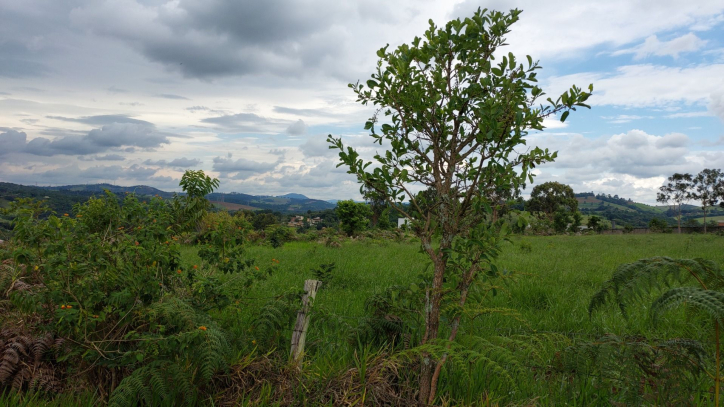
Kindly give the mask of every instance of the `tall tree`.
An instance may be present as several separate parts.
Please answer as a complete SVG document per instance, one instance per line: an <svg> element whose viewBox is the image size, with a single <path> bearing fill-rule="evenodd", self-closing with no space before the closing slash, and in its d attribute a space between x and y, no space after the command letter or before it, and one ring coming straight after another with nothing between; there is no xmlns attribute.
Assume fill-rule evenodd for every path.
<svg viewBox="0 0 724 407"><path fill-rule="evenodd" d="M572 213L577 212L578 206L578 202L575 196L574 192L570 186L556 182L551 181L535 186L531 192L531 197L526 208L531 211L541 212L545 213L548 218L552 219L555 213L561 209L567 212Z"/></svg>
<svg viewBox="0 0 724 407"><path fill-rule="evenodd" d="M669 202L673 202L677 215L677 221L678 233L681 233L681 221L682 205L692 199L692 194L693 180L691 174L685 173L684 174L676 173L667 179L667 183L659 188L660 192L657 195L657 202L668 204Z"/></svg>
<svg viewBox="0 0 724 407"><path fill-rule="evenodd" d="M536 72L541 66L528 55L526 64L520 63L512 53L500 53L512 24L518 21L521 11L515 10L505 13L479 9L471 18L452 20L443 27L436 27L432 21L424 36L390 51L387 46L379 50L376 73L364 84L350 84L362 105L374 104L378 109L365 126L376 143L390 148L374 156L375 163L363 160L353 148L344 146L341 139L329 136L328 141L340 151L341 165L346 165L362 184L379 190L395 210L412 220L412 228L433 265L433 274L426 289L425 330L420 339L423 346L443 346L448 350L456 337L463 312L453 311L442 320L443 311L465 309L469 289L497 272L492 262L497 255L502 241L499 230L486 222L493 201L487 193L503 179L517 186L534 177L531 171L535 166L553 160L557 154L540 148L523 148L528 130L544 130L543 119L558 114L563 122L576 107L584 106L593 88L586 92L574 86L555 100L548 98L545 105L540 103L544 92L536 84ZM439 360L422 350L419 401L425 405L434 402L438 377L449 355L446 350ZM421 205L411 187L416 185L429 189L433 200L430 205ZM440 233L439 242L433 243L433 234ZM441 307L446 300L457 306Z"/></svg>
<svg viewBox="0 0 724 407"><path fill-rule="evenodd" d="M697 176L693 178L693 186L694 190L691 195L693 199L700 202L704 215L704 233L707 233L707 226L706 217L708 208L717 204L724 197L720 196L721 190L724 190L724 175L720 169L703 169Z"/></svg>
<svg viewBox="0 0 724 407"><path fill-rule="evenodd" d="M372 213L368 205L364 203L358 203L351 200L347 200L345 201L338 201L335 211L340 221L340 227L350 236L352 236L360 231L364 230L367 226L369 222L368 218Z"/></svg>

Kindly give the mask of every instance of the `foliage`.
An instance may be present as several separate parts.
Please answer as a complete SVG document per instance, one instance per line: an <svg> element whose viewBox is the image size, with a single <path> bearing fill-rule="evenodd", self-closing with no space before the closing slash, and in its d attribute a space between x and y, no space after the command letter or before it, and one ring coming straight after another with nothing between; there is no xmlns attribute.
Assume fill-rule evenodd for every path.
<svg viewBox="0 0 724 407"><path fill-rule="evenodd" d="M178 225L183 230L188 230L197 227L199 222L212 206L210 202L206 199L206 195L211 194L219 185L219 180L206 175L202 170L187 170L181 178L180 185L186 194L184 195L175 195L173 201L174 212L176 213Z"/></svg>
<svg viewBox="0 0 724 407"><path fill-rule="evenodd" d="M274 214L267 212L260 212L253 214L251 221L254 229L258 231L264 230L270 226L278 223L278 219Z"/></svg>
<svg viewBox="0 0 724 407"><path fill-rule="evenodd" d="M282 225L273 225L268 227L265 232L268 240L272 247L277 248L282 247L284 244L292 239L294 235L294 230L286 226Z"/></svg>
<svg viewBox="0 0 724 407"><path fill-rule="evenodd" d="M569 225L572 221L572 216L568 211L561 207L559 207L555 212L553 216L553 226L554 230L558 233L563 233L568 229Z"/></svg>
<svg viewBox="0 0 724 407"><path fill-rule="evenodd" d="M578 202L572 189L570 186L556 182L551 181L538 185L536 185L531 192L531 197L526 206L529 211L542 212L552 219L559 213L575 213L578 209Z"/></svg>
<svg viewBox="0 0 724 407"><path fill-rule="evenodd" d="M494 63L494 55L498 55L512 24L518 20L521 11L512 10L508 13L478 10L471 18L452 20L443 27L436 27L432 21L424 36L390 51L385 47L379 50L377 70L366 83L350 85L362 105L373 104L379 109L365 126L376 143L389 145L390 149L375 156L376 166L364 161L353 148L344 149L341 139L329 138L332 147L340 150L341 165L346 165L364 187L377 189L394 208L408 218L413 218L403 204L406 200L419 215L411 225L434 266L434 277L431 282L425 342L435 340L441 333L441 307L445 292L459 293L463 307L467 293L481 270L486 271L494 257L497 233L485 225L485 210L495 203L489 193L504 185L522 185L527 178L532 182L531 168L555 158L555 154L535 147L522 154L517 153L529 129L543 130L543 118L561 113L561 121L579 106L588 107L585 102L591 94L575 86L555 100L548 99L549 106L537 106L543 90L535 84L539 64L527 56L527 68L510 53L503 55L499 63ZM435 400L435 387L442 363L422 364L420 402L431 403ZM434 197L428 210L422 209L410 187L413 183L433 190ZM438 228L434 220L440 221L440 247L433 247L431 240ZM450 318L451 340L456 337L459 315ZM451 287L443 288L446 280ZM377 117L382 112L386 120Z"/></svg>
<svg viewBox="0 0 724 407"><path fill-rule="evenodd" d="M686 174L675 173L667 179L667 183L660 187L660 191L657 195L657 202L668 204L669 202L673 202L677 213L677 223L679 232L681 232L681 223L682 205L692 199L693 180L691 174L685 173Z"/></svg>
<svg viewBox="0 0 724 407"><path fill-rule="evenodd" d="M714 206L722 199L724 203L724 173L718 169L704 169L694 177L692 183L694 189L691 194L691 198L700 202L704 216L704 233L706 233L707 227L706 217L708 208Z"/></svg>
<svg viewBox="0 0 724 407"><path fill-rule="evenodd" d="M336 211L338 217L341 223L340 228L346 232L348 236L352 236L366 228L369 222L368 218L373 213L367 204L354 202L353 200L346 200L344 201L338 201Z"/></svg>
<svg viewBox="0 0 724 407"><path fill-rule="evenodd" d="M652 218L648 225L650 231L655 232L664 232L668 230L669 230L669 225L667 221L661 218Z"/></svg>
<svg viewBox="0 0 724 407"><path fill-rule="evenodd" d="M242 278L245 288L271 270L251 272L252 262L241 258L244 218L232 218L227 213L204 216L202 239L206 244L198 254L209 264L205 266L182 267L175 229L177 218L174 206L160 198L142 202L130 193L120 203L109 191L103 197L92 199L76 208L74 217L67 214L41 219L36 215L39 207L29 202L14 207L13 266L9 274L10 282L6 293L19 313L37 316L39 323L35 329L68 339L59 360L71 362L77 372L86 372L106 395L111 392L110 403L116 405L135 405L138 399L150 404L185 402L192 405L198 390L211 380L212 374L225 366L231 350L224 333L205 311L212 308L223 309L243 292L229 292L229 285ZM212 272L232 274L232 279L223 284Z"/></svg>
<svg viewBox="0 0 724 407"><path fill-rule="evenodd" d="M38 390L51 393L58 393L62 388L62 372L55 367L54 354L58 353L64 342L62 338L56 338L51 334L46 334L40 337L34 337L9 329L0 329L0 391L4 388L11 388L16 391L33 391Z"/></svg>
<svg viewBox="0 0 724 407"><path fill-rule="evenodd" d="M714 261L701 259L674 259L666 257L656 257L622 265L616 270L611 278L605 282L601 290L593 296L589 305L589 315L611 300L616 303L624 316L628 316L627 302L633 299L639 299L648 293L664 291L651 304L649 312L653 322L657 323L665 312L683 304L689 309L698 310L713 319L715 328L716 358L714 365L714 373L706 372L714 380L715 394L715 405L719 406L720 368L720 326L724 318L724 272ZM692 282L697 283L698 286L685 285Z"/></svg>

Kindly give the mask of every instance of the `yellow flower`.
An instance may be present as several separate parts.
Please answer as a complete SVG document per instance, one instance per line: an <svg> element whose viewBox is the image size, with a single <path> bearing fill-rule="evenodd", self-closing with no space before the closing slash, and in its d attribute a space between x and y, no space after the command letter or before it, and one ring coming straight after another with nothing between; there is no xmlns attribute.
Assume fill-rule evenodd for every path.
<svg viewBox="0 0 724 407"><path fill-rule="evenodd" d="M257 341L256 343L256 340L252 340L252 344L255 345L256 345Z"/></svg>

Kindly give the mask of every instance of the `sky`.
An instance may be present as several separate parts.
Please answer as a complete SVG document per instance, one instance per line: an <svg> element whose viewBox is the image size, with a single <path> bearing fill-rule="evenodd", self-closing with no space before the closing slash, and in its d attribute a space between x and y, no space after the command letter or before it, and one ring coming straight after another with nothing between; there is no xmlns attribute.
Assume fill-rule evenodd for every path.
<svg viewBox="0 0 724 407"><path fill-rule="evenodd" d="M546 131L529 135L528 144L559 151L557 160L536 169L535 184L553 180L571 185L574 191L613 194L652 204L658 188L673 172L697 173L705 168L724 168L724 2L720 0L674 1L504 1L264 0L0 0L0 181L34 185L113 183L120 185L146 185L178 191L178 182L185 169L202 169L221 180L220 191L264 195L280 195L293 192L320 199L359 199L359 185L338 163L336 152L327 148L326 137L332 133L370 158L378 148L362 127L373 110L357 103L348 83L367 80L377 64L376 50L388 44L393 48L423 34L431 18L439 26L454 18L471 16L478 7L506 11L512 6L523 10L520 21L513 26L504 51L540 60L539 82L548 95L558 95L572 85L595 87L590 109L572 112L566 122L548 121Z"/></svg>

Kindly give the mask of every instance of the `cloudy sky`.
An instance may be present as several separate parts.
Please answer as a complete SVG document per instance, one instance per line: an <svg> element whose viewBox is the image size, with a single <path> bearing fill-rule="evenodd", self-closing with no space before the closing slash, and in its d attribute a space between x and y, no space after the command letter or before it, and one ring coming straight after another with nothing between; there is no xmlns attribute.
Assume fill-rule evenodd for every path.
<svg viewBox="0 0 724 407"><path fill-rule="evenodd" d="M356 181L336 166L335 152L326 149L326 134L335 134L369 155L375 150L362 127L371 110L356 104L348 83L367 79L376 65L375 51L389 42L394 47L424 33L429 18L441 25L452 18L470 16L478 6L507 11L513 2L497 1L271 0L0 0L0 181L44 185L110 182L123 185L144 184L175 191L184 169L203 169L221 178L221 191L271 195L295 192L322 199L358 197ZM508 38L508 49L521 57L530 53L544 68L538 76L548 94L559 94L569 86L594 84L593 110L573 113L564 125L553 122L545 132L531 135L528 143L560 151L558 160L541 168L536 182L555 180L573 185L574 190L617 194L644 202L655 201L655 190L671 172L697 172L704 168L724 168L724 4L721 0L673 1L520 1L515 5L525 11Z"/></svg>

